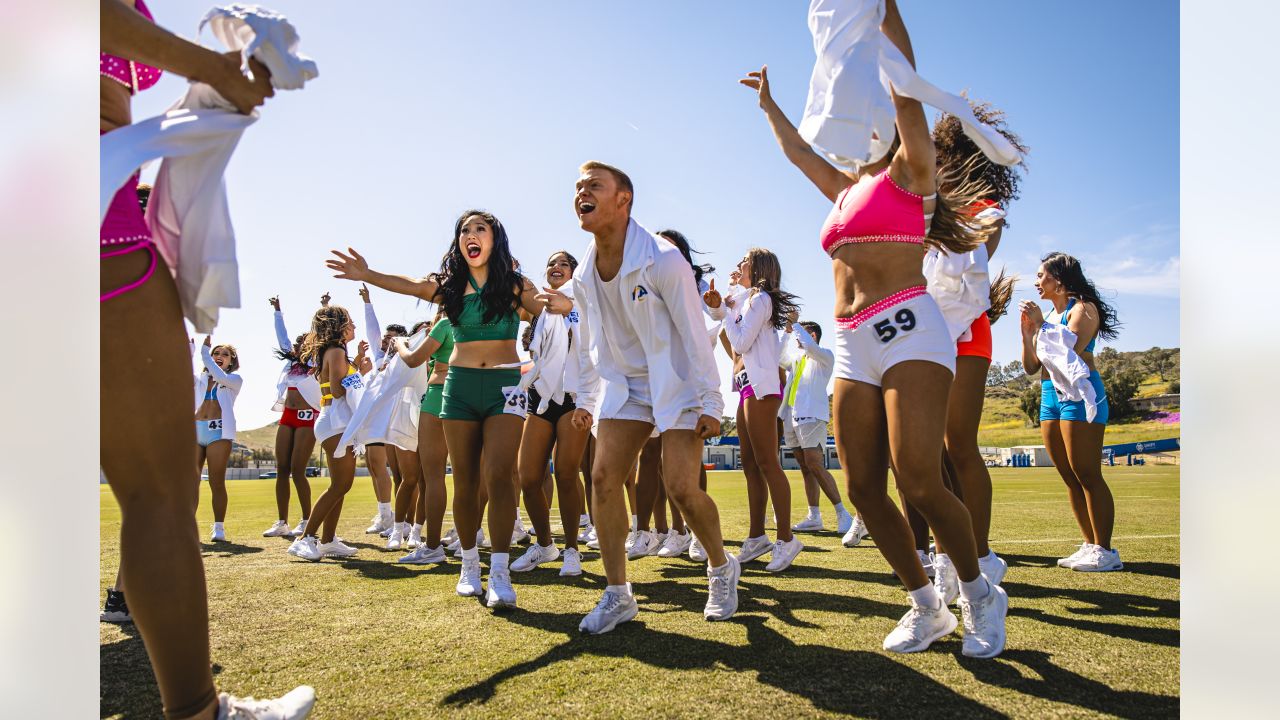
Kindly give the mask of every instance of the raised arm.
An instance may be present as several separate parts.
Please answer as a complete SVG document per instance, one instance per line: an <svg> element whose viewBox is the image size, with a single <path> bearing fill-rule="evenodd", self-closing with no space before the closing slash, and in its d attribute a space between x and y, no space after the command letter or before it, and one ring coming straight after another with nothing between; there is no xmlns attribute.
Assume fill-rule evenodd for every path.
<svg viewBox="0 0 1280 720"><path fill-rule="evenodd" d="M827 368L834 367L836 357L832 351L822 347L803 326L797 323L794 327L794 331L804 353L811 360Z"/></svg>
<svg viewBox="0 0 1280 720"><path fill-rule="evenodd" d="M440 340L429 335L415 348L409 349L405 338L397 337L392 340L394 350L408 367L415 368L427 361L439 348L442 344Z"/></svg>
<svg viewBox="0 0 1280 720"><path fill-rule="evenodd" d="M282 312L278 296L269 299L269 303L274 309L274 327L278 344L282 352L287 354L292 352L293 348L293 344L287 331Z"/></svg>
<svg viewBox="0 0 1280 720"><path fill-rule="evenodd" d="M375 362L380 363L384 356L381 346L382 334L381 327L370 299L368 287L363 285L359 293L364 303L364 315L366 327L366 337L372 351Z"/></svg>
<svg viewBox="0 0 1280 720"><path fill-rule="evenodd" d="M436 281L431 277L416 279L407 276L386 274L370 269L367 260L352 248L348 248L346 253L336 250L330 251L335 257L326 260L326 266L335 272L335 278L353 280L372 284L387 291L419 298L431 302L435 302L439 287Z"/></svg>
<svg viewBox="0 0 1280 720"><path fill-rule="evenodd" d="M895 106L896 122L901 144L894 162L898 170L905 170L908 179L907 188L925 195L932 194L936 187L936 153L930 129L922 104L916 99L898 95L895 90L892 95ZM887 0L885 17L880 29L915 68L915 61L910 39L896 4L896 0Z"/></svg>
<svg viewBox="0 0 1280 720"><path fill-rule="evenodd" d="M760 107L764 112L775 138L785 157L807 177L828 200L834 202L840 193L853 182L851 178L817 154L803 138L772 97L765 65L757 72L748 72L747 77L739 80L740 84L757 91Z"/></svg>
<svg viewBox="0 0 1280 720"><path fill-rule="evenodd" d="M201 348L201 356L204 366L210 374L218 383L231 387L238 392L242 385L242 379L238 374L232 373L228 373L221 369L212 358L210 345L206 342Z"/></svg>

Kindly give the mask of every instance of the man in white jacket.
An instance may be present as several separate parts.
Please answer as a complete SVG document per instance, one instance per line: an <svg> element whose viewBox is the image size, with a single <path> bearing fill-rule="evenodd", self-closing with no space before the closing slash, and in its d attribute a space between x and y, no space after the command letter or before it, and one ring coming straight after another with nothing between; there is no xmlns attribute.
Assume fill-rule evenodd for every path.
<svg viewBox="0 0 1280 720"><path fill-rule="evenodd" d="M581 428L595 426L597 441L593 472L594 516L608 585L598 606L581 621L580 630L592 634L604 633L636 616L638 608L627 579L626 538L629 526L623 496L624 481L654 429L663 437L663 477L670 495L705 548L708 556L709 595L703 615L709 620L725 620L736 612L740 566L724 551L717 506L698 485L703 439L719 434L723 404L716 367L702 317L702 303L689 264L672 244L660 242L630 217L634 192L629 176L616 168L594 161L582 165L573 205L581 227L594 238L573 281L574 301L580 317L578 350L582 372L574 423Z"/></svg>

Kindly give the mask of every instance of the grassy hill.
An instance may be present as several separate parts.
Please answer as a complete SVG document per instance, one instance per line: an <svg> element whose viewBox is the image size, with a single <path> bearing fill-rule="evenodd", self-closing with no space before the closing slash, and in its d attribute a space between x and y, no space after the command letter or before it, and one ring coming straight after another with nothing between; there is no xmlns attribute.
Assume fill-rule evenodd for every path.
<svg viewBox="0 0 1280 720"><path fill-rule="evenodd" d="M978 439L979 446L1009 447L1019 445L1043 445L1040 428L1032 426L1019 406L1017 395L1014 391L1001 387L988 388ZM1180 436L1180 422L1167 423L1156 420L1142 420L1135 422L1114 423L1108 426L1105 436L1105 444L1113 444L1160 439ZM1160 391L1151 391L1151 395L1160 394L1167 387L1167 383L1159 383ZM1153 389L1157 383L1151 383ZM1144 384L1144 389L1150 386Z"/></svg>

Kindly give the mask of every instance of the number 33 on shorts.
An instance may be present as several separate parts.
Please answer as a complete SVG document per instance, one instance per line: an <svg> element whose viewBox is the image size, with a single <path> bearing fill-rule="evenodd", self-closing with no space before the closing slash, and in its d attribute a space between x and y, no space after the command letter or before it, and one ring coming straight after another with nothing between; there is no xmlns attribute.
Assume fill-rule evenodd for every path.
<svg viewBox="0 0 1280 720"><path fill-rule="evenodd" d="M503 414L508 414L515 415L521 418L527 418L528 410L528 396L526 392L518 386L510 386L501 388L505 400L503 410Z"/></svg>
<svg viewBox="0 0 1280 720"><path fill-rule="evenodd" d="M873 327L877 332L882 343L888 343L898 336L899 332L907 332L917 328L916 317L910 308L902 308L895 313L892 318L887 318L875 323Z"/></svg>

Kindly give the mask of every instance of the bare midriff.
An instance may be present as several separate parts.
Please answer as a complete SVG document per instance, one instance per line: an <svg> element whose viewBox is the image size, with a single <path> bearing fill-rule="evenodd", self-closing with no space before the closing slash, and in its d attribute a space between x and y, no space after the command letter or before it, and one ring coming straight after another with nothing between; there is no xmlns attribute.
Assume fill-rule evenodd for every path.
<svg viewBox="0 0 1280 720"><path fill-rule="evenodd" d="M477 340L466 342L457 342L449 359L448 365L465 368L482 369L517 363L521 360L516 351L515 341L511 339L499 340Z"/></svg>
<svg viewBox="0 0 1280 720"><path fill-rule="evenodd" d="M197 411L195 418L197 421L201 421L221 419L221 407L215 392L215 398L204 400ZM206 385L204 389L206 395L209 389L215 386L215 382L211 376L206 381Z"/></svg>
<svg viewBox="0 0 1280 720"><path fill-rule="evenodd" d="M908 243L875 242L871 243L850 243L838 247L832 257L835 293L835 317L849 317L898 291L925 284L922 267L926 246Z"/></svg>
<svg viewBox="0 0 1280 720"><path fill-rule="evenodd" d="M289 387L286 391L284 402L285 407L289 409L300 410L315 409L308 404L299 390L294 387Z"/></svg>

